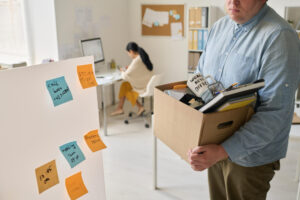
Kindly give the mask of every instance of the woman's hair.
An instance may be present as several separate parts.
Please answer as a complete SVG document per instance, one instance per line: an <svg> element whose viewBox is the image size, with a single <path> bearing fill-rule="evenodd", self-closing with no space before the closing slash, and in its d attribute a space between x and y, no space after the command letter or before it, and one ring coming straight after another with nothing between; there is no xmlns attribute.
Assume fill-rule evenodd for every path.
<svg viewBox="0 0 300 200"><path fill-rule="evenodd" d="M126 50L129 52L131 49L133 52L137 52L140 56L143 62L146 66L149 71L152 71L153 70L153 66L148 55L143 48L139 47L135 42L129 42L127 45Z"/></svg>

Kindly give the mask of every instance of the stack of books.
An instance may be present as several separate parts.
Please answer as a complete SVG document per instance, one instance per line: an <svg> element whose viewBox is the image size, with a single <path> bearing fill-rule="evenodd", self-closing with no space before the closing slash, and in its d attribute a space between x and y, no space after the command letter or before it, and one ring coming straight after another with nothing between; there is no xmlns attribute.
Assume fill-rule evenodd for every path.
<svg viewBox="0 0 300 200"><path fill-rule="evenodd" d="M200 108L199 111L205 113L219 111L223 111L238 108L249 105L250 104L255 104L257 99L257 91L265 86L264 80L258 80L256 82L239 86L237 87L231 87L222 91L217 95L210 101Z"/></svg>

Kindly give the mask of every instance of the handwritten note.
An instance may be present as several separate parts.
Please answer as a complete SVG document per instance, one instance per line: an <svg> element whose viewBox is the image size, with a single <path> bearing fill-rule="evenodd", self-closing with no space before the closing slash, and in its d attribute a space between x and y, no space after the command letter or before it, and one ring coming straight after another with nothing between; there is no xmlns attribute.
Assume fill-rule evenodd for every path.
<svg viewBox="0 0 300 200"><path fill-rule="evenodd" d="M92 131L91 131L84 136L84 138L87 144L93 153L94 152L107 148L106 147L106 146L101 139L98 133L98 130L94 130Z"/></svg>
<svg viewBox="0 0 300 200"><path fill-rule="evenodd" d="M65 183L67 191L71 199L72 200L74 200L82 196L87 193L88 193L88 191L83 181L81 172L79 172L65 179Z"/></svg>
<svg viewBox="0 0 300 200"><path fill-rule="evenodd" d="M74 141L63 145L59 147L60 149L60 150L72 168L79 164L81 162L85 160L85 156L83 154L76 141Z"/></svg>
<svg viewBox="0 0 300 200"><path fill-rule="evenodd" d="M80 81L82 88L84 89L92 87L97 86L97 83L94 74L92 64L86 64L88 65L83 65L77 66L77 71L78 77Z"/></svg>
<svg viewBox="0 0 300 200"><path fill-rule="evenodd" d="M54 106L57 106L66 102L73 100L73 98L70 90L65 80L65 77L63 76L58 78L57 78L46 81L46 86L48 90L53 101Z"/></svg>
<svg viewBox="0 0 300 200"><path fill-rule="evenodd" d="M46 190L55 185L59 183L59 181L57 171L56 164L55 160L52 161L46 164L35 169L36 177L37 182L38 186L39 193L41 193Z"/></svg>

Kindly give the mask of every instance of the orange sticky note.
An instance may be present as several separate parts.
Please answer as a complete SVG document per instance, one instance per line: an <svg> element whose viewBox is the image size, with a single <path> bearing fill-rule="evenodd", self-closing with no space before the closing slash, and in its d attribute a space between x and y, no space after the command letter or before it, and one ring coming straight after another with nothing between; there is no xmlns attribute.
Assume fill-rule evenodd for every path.
<svg viewBox="0 0 300 200"><path fill-rule="evenodd" d="M59 181L57 171L56 164L55 160L52 161L42 166L35 169L37 183L38 185L39 193L41 193L46 190L55 185L59 183Z"/></svg>
<svg viewBox="0 0 300 200"><path fill-rule="evenodd" d="M87 193L88 193L87 189L83 181L82 177L81 172L79 172L65 179L65 183L67 191L71 200L74 200L82 196Z"/></svg>
<svg viewBox="0 0 300 200"><path fill-rule="evenodd" d="M83 65L77 66L77 71L78 77L82 86L83 90L84 89L92 87L97 86L97 83L94 74L92 64L86 64L88 65Z"/></svg>
<svg viewBox="0 0 300 200"><path fill-rule="evenodd" d="M91 131L84 136L84 138L87 144L88 145L92 152L95 152L102 149L106 148L106 146L101 139L98 133L98 130L95 130Z"/></svg>

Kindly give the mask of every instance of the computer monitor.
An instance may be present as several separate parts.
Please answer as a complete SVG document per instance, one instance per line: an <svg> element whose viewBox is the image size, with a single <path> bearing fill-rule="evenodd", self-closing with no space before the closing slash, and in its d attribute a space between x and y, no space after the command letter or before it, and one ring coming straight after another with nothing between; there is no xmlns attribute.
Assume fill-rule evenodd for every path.
<svg viewBox="0 0 300 200"><path fill-rule="evenodd" d="M104 60L104 55L103 51L101 38L97 37L99 38L94 38L82 40L80 40L81 48L83 57L84 56L94 56L94 62L96 63L103 62Z"/></svg>

